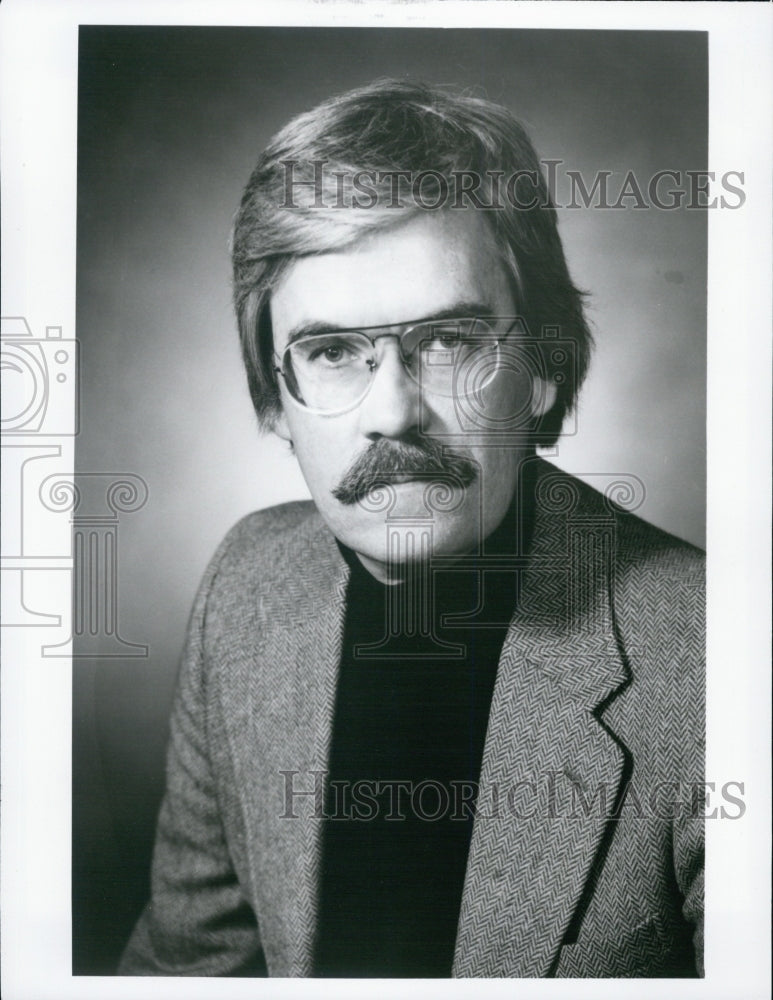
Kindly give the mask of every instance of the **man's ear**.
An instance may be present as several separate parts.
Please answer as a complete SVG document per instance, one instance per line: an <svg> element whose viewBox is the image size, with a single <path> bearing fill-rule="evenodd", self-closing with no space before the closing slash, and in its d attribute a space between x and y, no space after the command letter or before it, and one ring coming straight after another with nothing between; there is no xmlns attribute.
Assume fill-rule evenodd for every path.
<svg viewBox="0 0 773 1000"><path fill-rule="evenodd" d="M532 385L532 393L530 405L532 417L536 419L540 419L550 412L556 402L557 394L557 386L553 380L546 380L537 376L533 378Z"/></svg>

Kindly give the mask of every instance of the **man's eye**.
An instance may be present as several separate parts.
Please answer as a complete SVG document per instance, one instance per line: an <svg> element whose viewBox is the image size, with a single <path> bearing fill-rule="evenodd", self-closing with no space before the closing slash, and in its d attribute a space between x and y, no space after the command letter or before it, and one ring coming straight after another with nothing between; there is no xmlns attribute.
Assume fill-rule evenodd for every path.
<svg viewBox="0 0 773 1000"><path fill-rule="evenodd" d="M325 364L332 366L336 366L347 362L353 358L355 352L345 344L337 343L322 345L312 350L307 358L310 363Z"/></svg>
<svg viewBox="0 0 773 1000"><path fill-rule="evenodd" d="M435 337L432 342L433 349L441 349L446 350L453 349L459 342L458 337L452 334L448 334L446 335L440 335Z"/></svg>
<svg viewBox="0 0 773 1000"><path fill-rule="evenodd" d="M446 332L434 330L431 336L426 339L423 344L424 350L430 352L455 350L460 343L458 333L454 330Z"/></svg>

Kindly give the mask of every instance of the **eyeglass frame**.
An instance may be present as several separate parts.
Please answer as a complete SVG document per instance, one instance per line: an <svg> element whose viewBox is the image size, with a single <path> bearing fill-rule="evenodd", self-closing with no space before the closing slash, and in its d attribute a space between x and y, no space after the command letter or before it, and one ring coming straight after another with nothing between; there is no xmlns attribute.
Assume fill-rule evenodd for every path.
<svg viewBox="0 0 773 1000"><path fill-rule="evenodd" d="M419 320L406 323L399 323L361 327L330 329L323 332L307 334L308 338L353 334L359 334L369 341L375 352L377 340L387 337L397 339L401 363L405 366L407 362L402 350L402 344L405 338L418 327L469 322L482 323L500 322L510 320L510 324L503 334L494 338L493 342L498 351L502 342L506 340L518 323L523 321L520 316L513 317L481 316L476 317L462 316ZM291 401L304 412L324 416L336 416L346 413L360 405L369 393L375 380L375 373L381 362L368 362L371 376L363 393L353 402L340 409L334 410L323 410L308 406L295 398L288 385L288 394ZM287 386L287 376L283 369L284 358L297 340L287 344L280 359L277 352L273 350L273 358L280 363L273 366L273 371L284 379ZM400 327L405 327L402 333L381 333L376 337L371 337L369 331L389 331ZM474 393L468 392L461 394L466 397ZM432 393L432 389L426 388L427 392ZM409 377L414 378L409 371Z"/></svg>

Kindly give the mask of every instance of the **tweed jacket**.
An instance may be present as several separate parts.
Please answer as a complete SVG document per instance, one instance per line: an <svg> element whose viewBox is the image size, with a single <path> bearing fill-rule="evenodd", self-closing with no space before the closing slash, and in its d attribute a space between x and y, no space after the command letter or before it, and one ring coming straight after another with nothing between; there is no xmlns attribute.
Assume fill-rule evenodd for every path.
<svg viewBox="0 0 773 1000"><path fill-rule="evenodd" d="M479 796L463 892L452 975L463 977L629 977L702 975L703 818L694 789L703 779L703 562L698 550L654 528L584 484L537 458L533 538L527 555L513 558L521 593L501 653L484 750ZM312 975L322 825L313 790L327 763L349 569L312 503L298 502L251 514L228 533L205 574L193 611L171 722L166 791L160 810L152 873L152 897L129 941L119 971L128 975Z"/></svg>

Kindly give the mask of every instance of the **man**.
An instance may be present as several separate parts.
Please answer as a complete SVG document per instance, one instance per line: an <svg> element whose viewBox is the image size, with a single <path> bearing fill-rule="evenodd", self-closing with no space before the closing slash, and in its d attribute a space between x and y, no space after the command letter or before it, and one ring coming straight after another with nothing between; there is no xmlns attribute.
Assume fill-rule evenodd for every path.
<svg viewBox="0 0 773 1000"><path fill-rule="evenodd" d="M120 970L125 974L327 976L692 976L702 974L702 819L697 805L702 778L701 560L698 553L536 457L535 446L555 442L587 367L591 339L567 267L536 153L510 112L488 102L388 80L341 96L290 122L269 144L247 186L233 232L235 300L252 398L261 423L290 441L314 499L252 514L230 531L205 575L193 613L172 720L166 792L159 817L151 900L127 947Z"/></svg>

